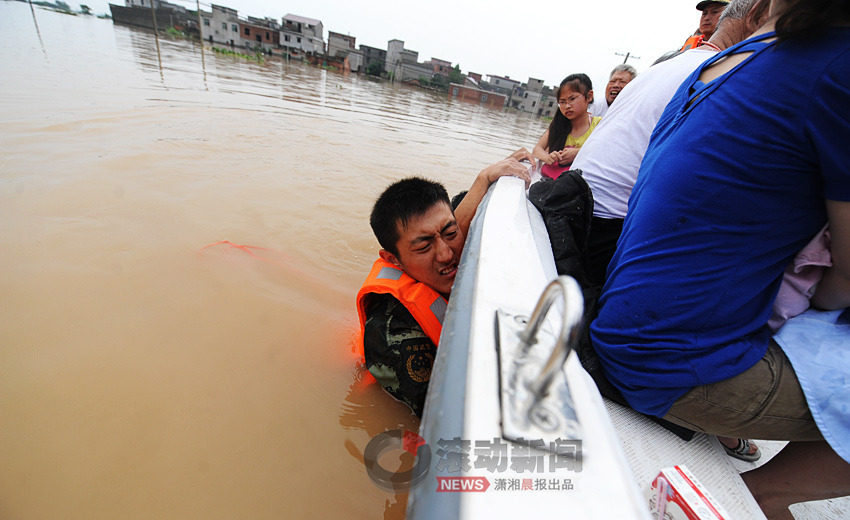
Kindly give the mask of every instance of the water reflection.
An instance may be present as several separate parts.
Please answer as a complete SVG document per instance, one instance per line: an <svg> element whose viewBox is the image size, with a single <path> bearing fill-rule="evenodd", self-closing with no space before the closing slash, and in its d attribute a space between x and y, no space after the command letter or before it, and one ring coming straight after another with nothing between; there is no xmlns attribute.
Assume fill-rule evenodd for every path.
<svg viewBox="0 0 850 520"><path fill-rule="evenodd" d="M361 362L356 365L353 371L352 383L340 409L339 422L343 428L351 430L361 430L367 434L366 444L358 445L349 438L344 439L345 448L352 457L363 464L363 450L370 439L389 430L401 430L418 431L419 421L409 408L390 397L371 376ZM393 494L385 500L384 520L404 519L408 492Z"/></svg>

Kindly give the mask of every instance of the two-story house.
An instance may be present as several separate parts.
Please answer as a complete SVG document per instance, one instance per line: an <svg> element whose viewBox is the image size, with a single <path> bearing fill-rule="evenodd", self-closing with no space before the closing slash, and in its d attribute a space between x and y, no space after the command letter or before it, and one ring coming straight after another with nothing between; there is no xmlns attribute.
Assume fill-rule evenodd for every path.
<svg viewBox="0 0 850 520"><path fill-rule="evenodd" d="M242 41L242 46L251 49L269 51L280 46L280 26L275 19L269 18L262 18L248 17L247 22L240 21L239 26L239 30Z"/></svg>
<svg viewBox="0 0 850 520"><path fill-rule="evenodd" d="M432 57L430 61L424 63L427 65L430 65L433 69L433 73L448 77L449 73L453 68L450 61L443 60Z"/></svg>
<svg viewBox="0 0 850 520"><path fill-rule="evenodd" d="M510 106L523 112L539 116L552 117L557 109L557 103L549 88L545 86L543 80L533 78L529 78L528 82L515 87L509 102Z"/></svg>
<svg viewBox="0 0 850 520"><path fill-rule="evenodd" d="M368 70L373 63L380 63L380 71L384 71L386 61L387 53L386 49L382 49L360 44L359 51L362 56L362 62L360 70L362 72ZM352 66L352 70L357 70ZM376 64L373 68L377 68Z"/></svg>
<svg viewBox="0 0 850 520"><path fill-rule="evenodd" d="M244 46L240 33L240 23L237 10L227 7L213 4L211 7L211 12L202 12L201 17L202 21L201 32L202 39L208 42L240 47Z"/></svg>
<svg viewBox="0 0 850 520"><path fill-rule="evenodd" d="M490 90L507 96L511 96L515 87L519 86L521 82L510 78L506 76L504 77L492 75L488 75L488 80L485 82L481 82L481 86L486 90Z"/></svg>
<svg viewBox="0 0 850 520"><path fill-rule="evenodd" d="M282 20L280 45L290 49L303 51L308 53L321 54L325 53L325 46L323 36L323 26L321 21L309 18L291 14L287 14Z"/></svg>
<svg viewBox="0 0 850 520"><path fill-rule="evenodd" d="M327 55L333 58L337 57L344 58L351 52L355 50L356 37L345 35L331 31L329 31L327 47Z"/></svg>
<svg viewBox="0 0 850 520"><path fill-rule="evenodd" d="M401 81L417 80L420 76L424 76L429 79L433 76L433 68L428 64L423 64L418 62L418 52L406 49L402 40L394 39L389 41L386 55L385 68L386 72L394 79Z"/></svg>

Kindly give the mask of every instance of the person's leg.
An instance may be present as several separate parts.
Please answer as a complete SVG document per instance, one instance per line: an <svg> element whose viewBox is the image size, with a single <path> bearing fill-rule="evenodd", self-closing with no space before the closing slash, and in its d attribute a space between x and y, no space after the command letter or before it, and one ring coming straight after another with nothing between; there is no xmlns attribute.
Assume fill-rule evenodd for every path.
<svg viewBox="0 0 850 520"><path fill-rule="evenodd" d="M741 374L726 380L693 388L675 402L664 419L679 425L707 433L735 438L751 438L769 440L819 441L823 439L808 408L805 397L791 365L779 346L772 341L765 356L751 368Z"/></svg>
<svg viewBox="0 0 850 520"><path fill-rule="evenodd" d="M758 451L758 447L755 443L748 439L743 439L734 437L716 436L719 442L731 450L736 451L740 448L743 442L745 449L741 449L741 454L747 456L754 457ZM743 460L751 460L740 457L736 454L734 455L730 454L730 456L734 456Z"/></svg>
<svg viewBox="0 0 850 520"><path fill-rule="evenodd" d="M850 464L838 456L823 439L808 408L803 392L788 359L773 341L763 359L744 373L724 381L694 388L674 403L665 419L677 424L708 433L747 438L787 440L792 441L775 457L757 469L744 473L742 477L767 517L772 520L793 519L787 507L794 503L850 495Z"/></svg>
<svg viewBox="0 0 850 520"><path fill-rule="evenodd" d="M617 242L622 231L624 219L605 219L597 217L592 217L590 233L587 247L589 258L590 280L592 285L604 286L608 266L616 250Z"/></svg>
<svg viewBox="0 0 850 520"><path fill-rule="evenodd" d="M834 452L825 440L812 442L791 442L779 453L769 461L760 467L742 474L742 478L769 520L794 520L788 508L793 503L840 497L850 495L850 465Z"/></svg>

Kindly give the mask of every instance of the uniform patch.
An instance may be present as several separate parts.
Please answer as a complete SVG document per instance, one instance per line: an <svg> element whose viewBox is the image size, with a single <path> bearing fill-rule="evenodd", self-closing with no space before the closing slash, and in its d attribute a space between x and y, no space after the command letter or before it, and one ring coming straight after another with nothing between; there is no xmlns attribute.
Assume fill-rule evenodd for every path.
<svg viewBox="0 0 850 520"><path fill-rule="evenodd" d="M418 352L413 352L408 356L406 365L408 374L413 381L420 383L427 382L430 380L431 370L433 363L433 357L429 352L423 351L416 351Z"/></svg>

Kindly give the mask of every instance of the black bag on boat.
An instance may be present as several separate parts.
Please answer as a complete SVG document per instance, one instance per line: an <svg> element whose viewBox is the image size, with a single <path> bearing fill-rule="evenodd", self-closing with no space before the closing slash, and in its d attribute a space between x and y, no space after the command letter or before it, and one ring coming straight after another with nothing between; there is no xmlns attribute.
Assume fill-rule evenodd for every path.
<svg viewBox="0 0 850 520"><path fill-rule="evenodd" d="M590 226L593 214L593 200L590 188L582 176L580 170L570 170L562 173L557 179L551 180L547 177L531 186L528 196L533 205L540 211L548 232L558 274L572 276L584 290L590 286L589 271L589 258L587 249L590 233Z"/></svg>

